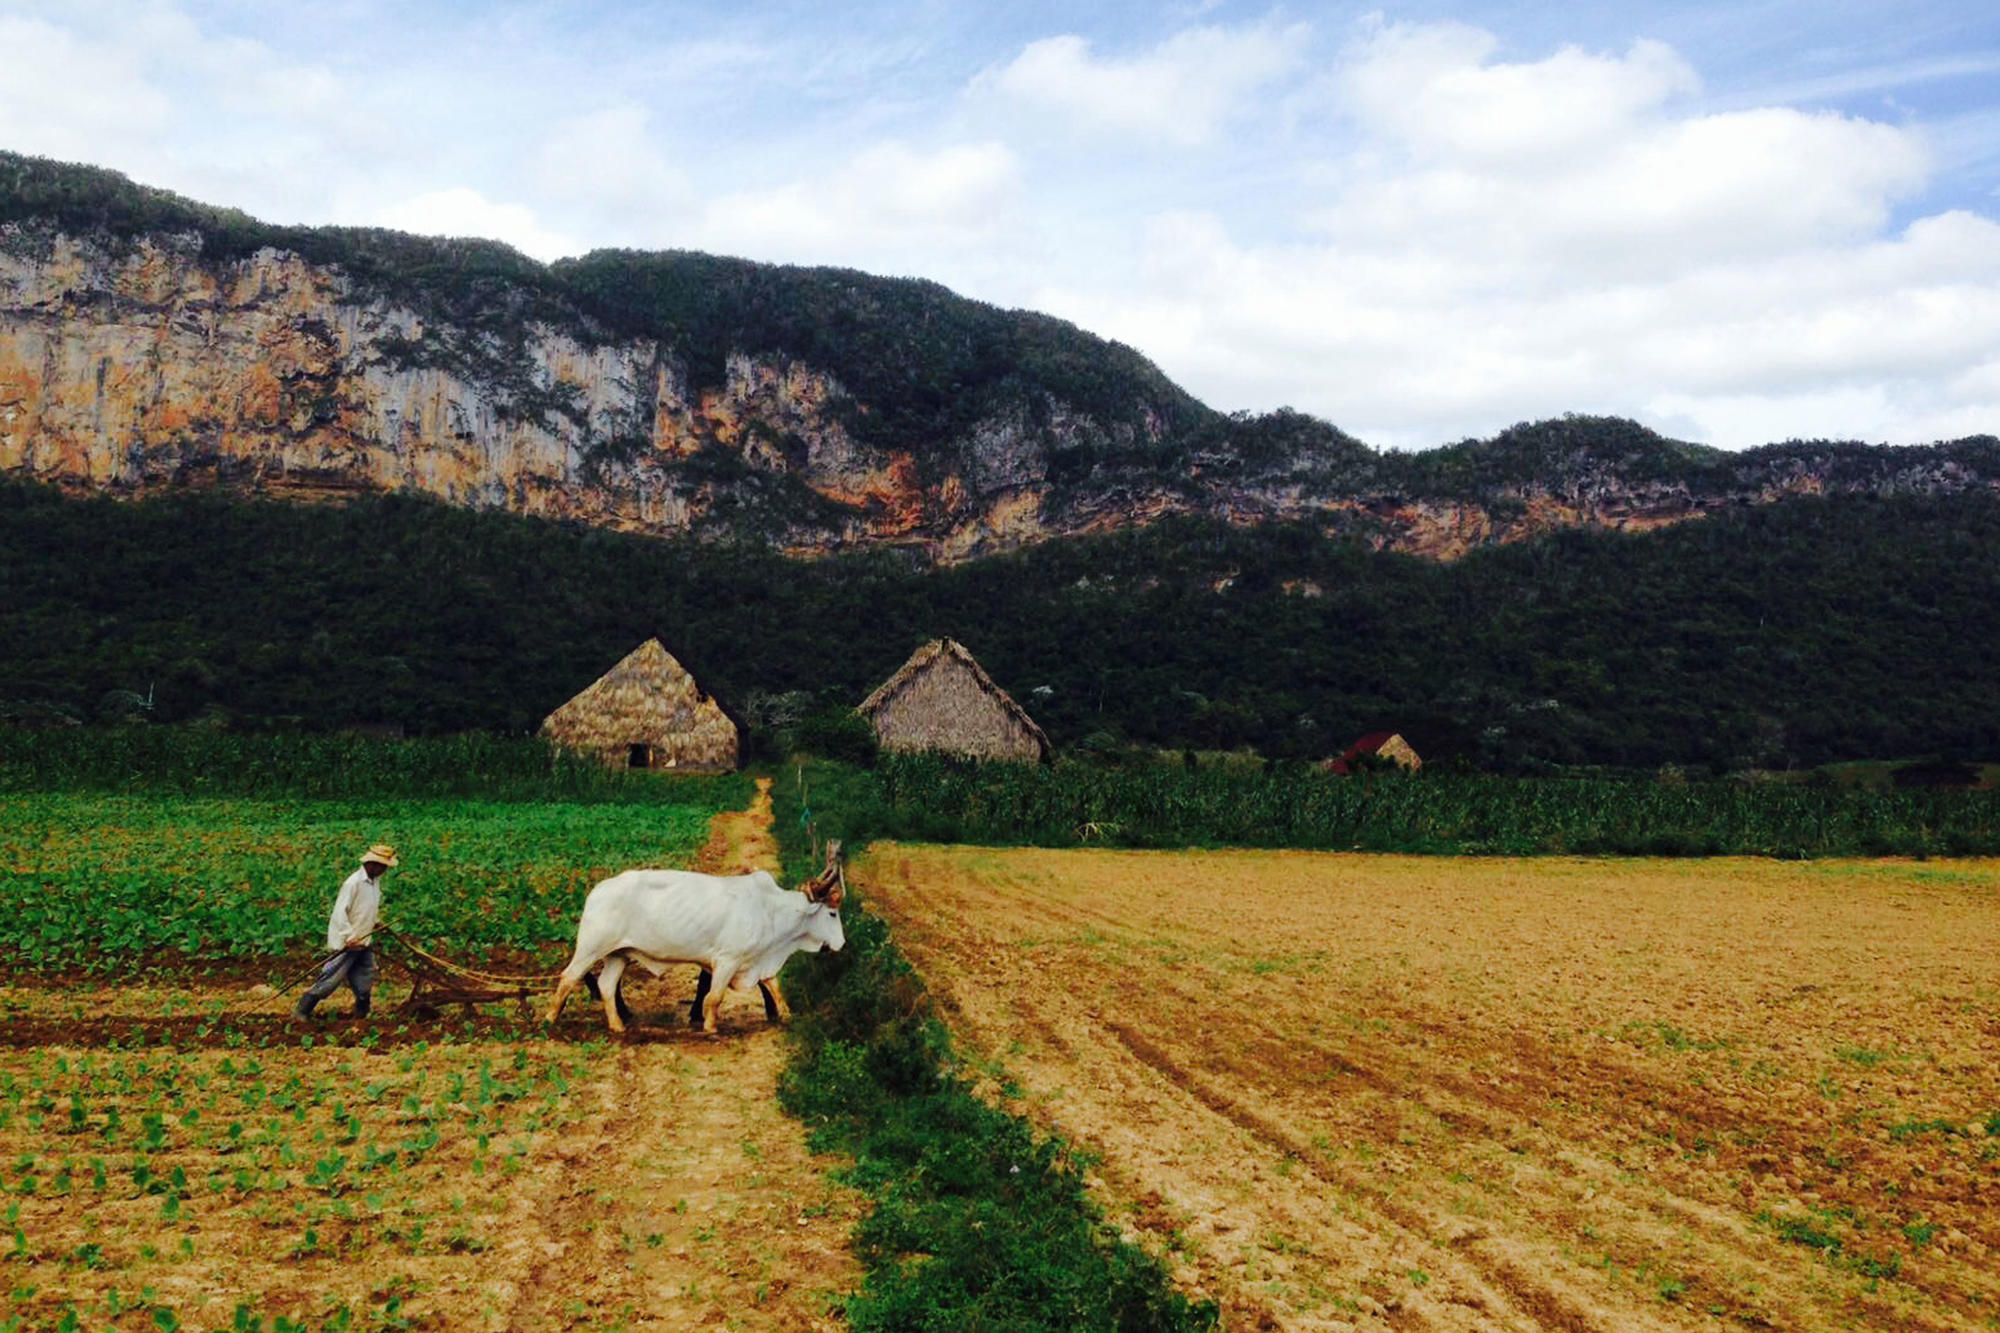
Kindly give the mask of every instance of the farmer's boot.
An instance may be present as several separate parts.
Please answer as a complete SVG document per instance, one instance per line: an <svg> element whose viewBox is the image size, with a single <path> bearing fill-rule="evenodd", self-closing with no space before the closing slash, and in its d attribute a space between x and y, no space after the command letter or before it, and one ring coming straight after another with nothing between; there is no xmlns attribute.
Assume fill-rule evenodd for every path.
<svg viewBox="0 0 2000 1333"><path fill-rule="evenodd" d="M311 1021L316 1000L308 995L302 995L292 1008L290 1017L294 1020L304 1022Z"/></svg>
<svg viewBox="0 0 2000 1333"><path fill-rule="evenodd" d="M372 997L364 995L357 998L352 1015L357 1019L367 1018L372 1006Z"/></svg>

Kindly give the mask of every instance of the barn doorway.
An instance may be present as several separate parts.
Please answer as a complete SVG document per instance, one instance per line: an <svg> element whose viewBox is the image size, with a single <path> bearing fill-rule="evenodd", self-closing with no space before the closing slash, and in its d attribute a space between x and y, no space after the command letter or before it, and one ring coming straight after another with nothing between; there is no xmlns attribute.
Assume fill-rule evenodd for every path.
<svg viewBox="0 0 2000 1333"><path fill-rule="evenodd" d="M652 765L652 754L650 746L640 743L634 743L629 746L627 760L628 769L650 769Z"/></svg>

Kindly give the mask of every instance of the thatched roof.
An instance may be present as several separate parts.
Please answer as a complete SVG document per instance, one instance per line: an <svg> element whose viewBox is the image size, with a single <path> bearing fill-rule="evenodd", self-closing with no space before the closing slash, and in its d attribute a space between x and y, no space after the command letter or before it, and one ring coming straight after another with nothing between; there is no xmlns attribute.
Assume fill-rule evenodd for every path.
<svg viewBox="0 0 2000 1333"><path fill-rule="evenodd" d="M1046 760L1051 750L1046 736L1023 708L991 679L963 646L947 637L924 644L856 710L871 721L884 748L894 750L935 750L992 758Z"/></svg>
<svg viewBox="0 0 2000 1333"><path fill-rule="evenodd" d="M738 727L657 639L649 639L543 721L541 733L556 743L596 757L613 766L702 771L732 771L738 766Z"/></svg>

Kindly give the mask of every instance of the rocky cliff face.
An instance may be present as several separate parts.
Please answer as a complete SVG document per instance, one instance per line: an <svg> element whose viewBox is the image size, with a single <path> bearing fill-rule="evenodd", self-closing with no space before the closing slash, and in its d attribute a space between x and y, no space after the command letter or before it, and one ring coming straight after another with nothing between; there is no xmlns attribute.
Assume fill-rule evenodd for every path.
<svg viewBox="0 0 2000 1333"><path fill-rule="evenodd" d="M651 342L581 340L573 332L530 324L512 346L489 348L472 329L430 327L414 310L356 291L343 275L271 249L230 264L203 262L197 236L150 238L121 252L62 234L32 242L17 231L0 239L0 468L72 487L136 493L172 485L224 485L258 493L316 498L373 490L418 491L455 503L661 534L704 530L733 496L768 477L794 477L826 506L791 535L809 546L906 539L932 525L936 500L914 484L910 459L860 447L842 423L856 408L840 385L800 364L732 358L723 389L692 393L684 370Z"/></svg>
<svg viewBox="0 0 2000 1333"><path fill-rule="evenodd" d="M317 499L371 491L418 491L450 502L653 534L747 533L802 554L891 543L943 562L1187 512L1251 521L1320 515L1383 546L1442 558L1568 526L1647 529L1734 505L1823 490L1993 487L2000 474L1992 442L1915 451L1792 448L1704 458L1678 476L1592 453L1588 441L1504 465L1466 445L1467 477L1366 450L1325 427L1252 448L1244 430L1208 423L1201 441L1178 441L1170 414L1141 402L1109 417L1032 386L940 438L885 447L868 429L879 404L823 369L783 353L735 350L705 385L660 341L611 334L587 313L496 324L450 319L276 245L227 259L208 255L199 231L109 237L20 219L0 227L0 470L73 488L133 495L173 486L222 486L257 494Z"/></svg>

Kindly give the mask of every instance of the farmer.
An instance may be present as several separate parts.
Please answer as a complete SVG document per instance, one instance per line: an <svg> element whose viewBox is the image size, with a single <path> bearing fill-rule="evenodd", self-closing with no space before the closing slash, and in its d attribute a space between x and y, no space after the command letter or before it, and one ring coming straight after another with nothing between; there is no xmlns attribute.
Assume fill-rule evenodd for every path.
<svg viewBox="0 0 2000 1333"><path fill-rule="evenodd" d="M309 1020L316 1005L345 982L355 995L354 1016L363 1018L369 1013L376 962L370 939L378 924L381 878L387 869L400 864L394 847L378 843L362 855L360 868L351 874L340 888L330 916L326 938L328 950L336 952L295 1005L293 1018Z"/></svg>

